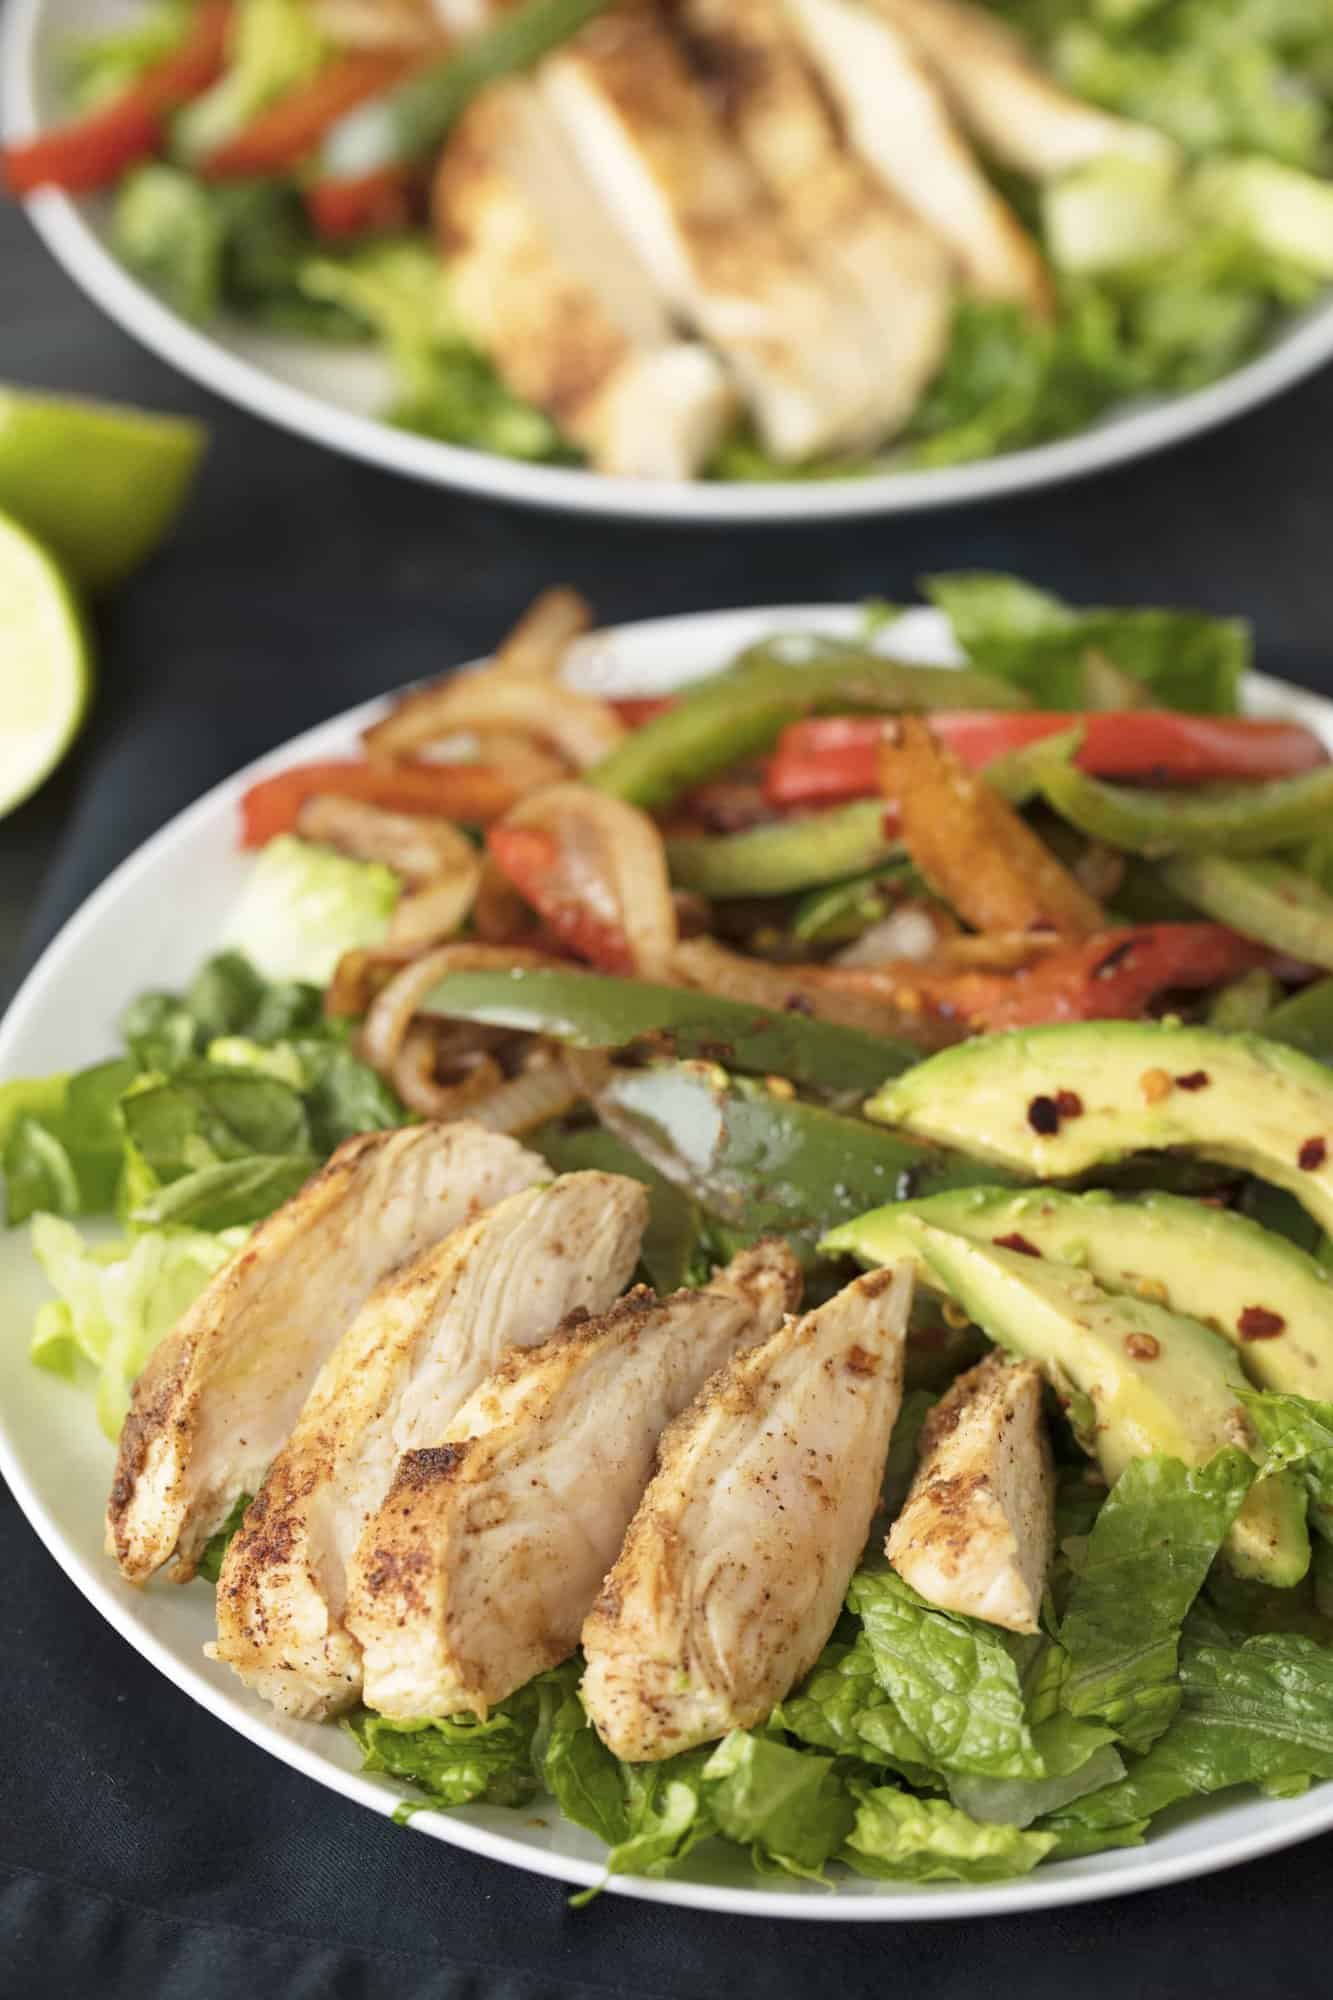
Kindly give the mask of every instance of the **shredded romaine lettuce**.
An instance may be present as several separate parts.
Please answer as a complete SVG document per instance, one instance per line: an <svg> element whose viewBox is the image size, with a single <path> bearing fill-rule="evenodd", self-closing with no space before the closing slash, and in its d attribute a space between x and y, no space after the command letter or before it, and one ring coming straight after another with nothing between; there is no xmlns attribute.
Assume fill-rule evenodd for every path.
<svg viewBox="0 0 1333 2000"><path fill-rule="evenodd" d="M399 877L380 863L356 861L292 835L279 835L263 848L227 925L224 944L244 952L264 976L272 980L326 982L344 951L375 945L382 940L400 892Z"/></svg>

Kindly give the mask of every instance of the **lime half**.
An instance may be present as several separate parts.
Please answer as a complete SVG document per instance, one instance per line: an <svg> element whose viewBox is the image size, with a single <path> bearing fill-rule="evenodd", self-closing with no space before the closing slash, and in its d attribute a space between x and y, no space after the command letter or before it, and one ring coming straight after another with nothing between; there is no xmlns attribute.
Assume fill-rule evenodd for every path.
<svg viewBox="0 0 1333 2000"><path fill-rule="evenodd" d="M76 735L87 707L92 677L88 642L78 605L62 571L48 552L16 523L0 515L0 816L9 812L37 788L57 764Z"/></svg>
<svg viewBox="0 0 1333 2000"><path fill-rule="evenodd" d="M0 385L0 507L48 544L77 584L94 591L115 582L143 561L166 535L182 506L206 440L202 426L185 419L148 413L129 407L83 402L34 394Z"/></svg>

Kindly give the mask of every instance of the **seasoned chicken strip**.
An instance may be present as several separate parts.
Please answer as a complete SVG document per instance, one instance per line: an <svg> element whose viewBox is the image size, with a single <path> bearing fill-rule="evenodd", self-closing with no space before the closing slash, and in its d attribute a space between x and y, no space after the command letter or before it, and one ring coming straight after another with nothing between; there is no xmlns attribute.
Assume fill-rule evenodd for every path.
<svg viewBox="0 0 1333 2000"><path fill-rule="evenodd" d="M351 1138L297 1195L256 1228L234 1260L223 1268L153 1354L138 1381L121 1437L107 1520L107 1547L129 1579L142 1582L175 1555L177 1580L189 1580L203 1545L243 1494L254 1492L287 1435L320 1367L372 1289L386 1274L501 1198L550 1175L546 1163L514 1142L470 1123L428 1124Z"/></svg>
<svg viewBox="0 0 1333 2000"><path fill-rule="evenodd" d="M963 0L871 0L932 71L961 122L995 161L1037 179L1057 178L1100 156L1169 157L1176 151L1170 140L1149 126L1117 117L1074 97L1035 64L1023 40L994 15Z"/></svg>
<svg viewBox="0 0 1333 2000"><path fill-rule="evenodd" d="M889 1437L900 1405L905 1331L912 1286L910 1267L869 1273L722 1369L663 1437L659 1465L581 1635L588 1666L581 1690L589 1718L614 1754L630 1761L655 1760L762 1720L814 1663L835 1623L878 1501Z"/></svg>
<svg viewBox="0 0 1333 2000"><path fill-rule="evenodd" d="M1014 1363L998 1351L957 1380L930 1413L922 1431L917 1469L904 1507L889 1532L885 1551L897 1573L931 1604L1023 1633L1036 1633L1054 1538L1054 1485L1050 1449L1042 1419L1042 1376L1035 1362Z"/></svg>
<svg viewBox="0 0 1333 2000"><path fill-rule="evenodd" d="M600 1317L570 1325L537 1351L513 1353L459 1411L439 1447L406 1453L382 1507L366 1528L350 1569L346 1623L364 1648L364 1701L383 1713L405 1719L471 1711L479 1716L533 1676L569 1656L649 1480L659 1437L712 1373L740 1348L771 1335L801 1298L800 1265L785 1244L775 1241L741 1254L703 1290L683 1290L662 1301L642 1287Z"/></svg>
<svg viewBox="0 0 1333 2000"><path fill-rule="evenodd" d="M543 409L604 474L684 480L700 472L736 413L735 393L720 363L704 346L677 339L655 289L606 214L555 123L530 87L516 83L493 86L473 102L441 155L434 188L435 219L448 257L452 300L472 339L488 354L513 393Z"/></svg>
<svg viewBox="0 0 1333 2000"><path fill-rule="evenodd" d="M592 23L542 65L536 82L600 195L649 271L668 310L702 334L722 354L735 376L767 450L790 463L861 437L875 381L875 357L864 346L862 318L809 266L740 150L733 145L652 6L638 1Z"/></svg>
<svg viewBox="0 0 1333 2000"><path fill-rule="evenodd" d="M949 333L953 290L950 258L944 247L845 150L828 103L779 0L670 0L669 13L727 128L782 211L784 223L815 265L862 315L872 363L872 387L861 442L868 447L883 442L910 415L941 358Z"/></svg>
<svg viewBox="0 0 1333 2000"><path fill-rule="evenodd" d="M984 175L952 121L937 84L886 15L864 0L783 0L842 114L850 141L874 174L954 251L968 287L980 295L1013 300L1041 315L1053 305L1049 279L1037 248Z"/></svg>
<svg viewBox="0 0 1333 2000"><path fill-rule="evenodd" d="M460 1406L512 1346L529 1347L547 1338L571 1310L607 1308L631 1275L648 1211L643 1186L620 1176L586 1171L516 1193L385 1280L364 1305L319 1376L298 1421L226 1553L217 1592L218 1641L213 1651L264 1697L289 1714L317 1717L350 1705L361 1689L360 1649L343 1624L347 1565L367 1521L383 1501L402 1452L439 1443Z"/></svg>

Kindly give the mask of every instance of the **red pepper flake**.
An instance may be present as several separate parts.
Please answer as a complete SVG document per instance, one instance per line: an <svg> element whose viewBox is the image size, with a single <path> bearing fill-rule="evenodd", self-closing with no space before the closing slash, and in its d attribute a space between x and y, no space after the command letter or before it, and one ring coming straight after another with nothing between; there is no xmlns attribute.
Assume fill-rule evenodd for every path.
<svg viewBox="0 0 1333 2000"><path fill-rule="evenodd" d="M1042 1136L1052 1136L1058 1133L1060 1124L1060 1111L1056 1099L1048 1095L1039 1094L1030 1101L1027 1111L1027 1120L1033 1131Z"/></svg>
<svg viewBox="0 0 1333 2000"><path fill-rule="evenodd" d="M1206 1071L1198 1070L1177 1076L1173 1079L1178 1087L1189 1092L1195 1092L1201 1090L1209 1085L1210 1079Z"/></svg>
<svg viewBox="0 0 1333 2000"><path fill-rule="evenodd" d="M1298 1155L1298 1163L1301 1169L1307 1171L1315 1171L1324 1164L1327 1156L1327 1144L1323 1137L1317 1136L1308 1139L1301 1145Z"/></svg>
<svg viewBox="0 0 1333 2000"><path fill-rule="evenodd" d="M792 993L785 1000L783 1004L783 1011L789 1014L807 1017L813 1016L814 1010L812 1001L801 993Z"/></svg>
<svg viewBox="0 0 1333 2000"><path fill-rule="evenodd" d="M1133 1332L1125 1336L1123 1344L1127 1353L1134 1359L1147 1362L1159 1358L1161 1350L1159 1339L1151 1335L1139 1332Z"/></svg>
<svg viewBox="0 0 1333 2000"><path fill-rule="evenodd" d="M1016 1231L993 1239L994 1245L1025 1255L1038 1258L1042 1256L1041 1251L1020 1233Z"/></svg>
<svg viewBox="0 0 1333 2000"><path fill-rule="evenodd" d="M1285 1329L1286 1322L1282 1316L1261 1306L1248 1306L1242 1311L1237 1324L1241 1338L1246 1341L1268 1340L1279 1336Z"/></svg>
<svg viewBox="0 0 1333 2000"><path fill-rule="evenodd" d="M1077 1093L1067 1089L1062 1089L1056 1093L1056 1106L1062 1120L1075 1118L1082 1115L1084 1110L1083 1101Z"/></svg>

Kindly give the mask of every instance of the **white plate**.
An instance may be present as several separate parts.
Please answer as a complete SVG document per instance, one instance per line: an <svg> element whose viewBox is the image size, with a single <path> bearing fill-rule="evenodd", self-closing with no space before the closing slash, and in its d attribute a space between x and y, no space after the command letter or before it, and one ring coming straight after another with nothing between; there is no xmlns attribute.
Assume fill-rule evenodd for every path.
<svg viewBox="0 0 1333 2000"><path fill-rule="evenodd" d="M362 354L223 322L204 331L187 323L126 272L107 246L108 205L103 199L74 201L55 191L39 194L27 204L36 227L67 271L112 318L182 372L262 418L360 459L432 484L543 507L620 516L702 521L814 520L914 511L1034 489L1118 465L1186 439L1244 412L1292 385L1333 357L1333 299L1290 321L1265 352L1216 384L1182 396L1125 406L1078 436L958 467L902 471L846 481L724 485L633 481L562 468L525 464L407 434L375 420L389 387L379 361ZM4 132L15 138L56 121L62 108L60 58L75 37L125 20L143 0L10 0L0 54Z"/></svg>
<svg viewBox="0 0 1333 2000"><path fill-rule="evenodd" d="M0 1469L32 1524L69 1577L126 1640L217 1718L305 1774L379 1812L390 1812L404 1794L391 1780L359 1775L353 1744L334 1726L280 1720L200 1649L212 1634L212 1593L204 1586L131 1588L102 1551L102 1522L113 1452L96 1427L91 1397L28 1364L27 1341L34 1311L47 1292L21 1231L0 1232L0 1291L6 1320L0 1346ZM383 707L376 701L312 730L220 785L162 829L106 881L47 949L0 1026L0 1080L72 1068L103 1058L115 1048L115 1021L125 1001L146 987L181 986L214 947L250 864L236 849L237 800L255 776L298 761L347 755L357 747L357 731ZM1333 1783L1296 1800L1221 1804L1181 1819L1147 1846L1055 1865L1015 1884L975 1888L898 1888L848 1875L834 1894L811 1885L759 1879L736 1853L693 1857L680 1878L616 1882L617 1891L662 1902L771 1917L890 1919L978 1915L1068 1903L1166 1883L1233 1864L1333 1826ZM861 615L854 608L792 607L654 620L586 641L575 674L581 685L626 693L652 693L721 666L741 647L774 630L855 633ZM547 1824L494 1808L417 1814L413 1828L485 1856L579 1885L600 1879L600 1845L551 1810ZM1333 704L1257 677L1250 692L1254 712L1303 719L1333 744ZM899 656L948 663L953 653L947 629L936 613L918 610L882 636Z"/></svg>

